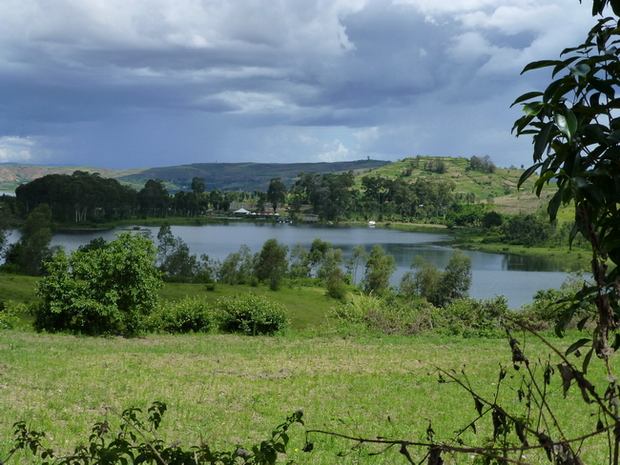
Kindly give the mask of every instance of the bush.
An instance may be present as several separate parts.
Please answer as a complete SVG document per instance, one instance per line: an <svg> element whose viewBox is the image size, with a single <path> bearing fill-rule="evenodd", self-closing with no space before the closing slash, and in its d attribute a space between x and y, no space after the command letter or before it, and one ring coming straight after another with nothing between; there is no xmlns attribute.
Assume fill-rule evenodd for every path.
<svg viewBox="0 0 620 465"><path fill-rule="evenodd" d="M588 315L592 315L597 311L592 303L585 305L578 306L574 311L567 311L573 302L573 297L587 282L580 272L569 275L559 289L549 289L537 291L533 297L533 303L524 305L519 316L521 321L533 328L539 330L549 329L560 325L564 328L572 329L576 327L579 321Z"/></svg>
<svg viewBox="0 0 620 465"><path fill-rule="evenodd" d="M251 444L246 447L239 444L220 451L203 441L197 445L183 445L181 441L174 441L170 446L156 435L167 409L167 404L157 401L145 412L141 408L131 407L118 414L109 408L120 420L120 425L108 421L109 415L94 424L87 442L83 441L76 442L72 455L65 456L45 444L46 432L29 429L23 420L14 424L14 438L7 456L1 463L15 463L31 454L34 463L84 465L95 464L126 464L130 463L182 465L188 464L205 465L276 465L285 454L291 433L288 428L296 424L303 425L303 413L300 409L288 416L285 421L271 430L270 435L259 443ZM304 451L312 451L313 444L307 442Z"/></svg>
<svg viewBox="0 0 620 465"><path fill-rule="evenodd" d="M18 325L20 320L19 315L21 313L25 313L26 307L22 304L15 304L9 303L7 306L4 302L0 302L0 330L5 329L14 329Z"/></svg>
<svg viewBox="0 0 620 465"><path fill-rule="evenodd" d="M207 333L211 331L215 328L215 310L207 303L206 299L199 297L187 297L179 302L168 302L161 304L156 312L150 317L148 326L151 331L160 331L174 334L179 333L202 332Z"/></svg>
<svg viewBox="0 0 620 465"><path fill-rule="evenodd" d="M46 275L38 282L37 295L42 301L30 308L34 319L33 326L38 331L58 332L63 331L95 335L134 335L140 333L147 318L158 305L157 291L162 285L161 274L153 265L155 261L155 249L151 240L140 234L124 232L104 248L85 251L73 251L70 256L58 252L46 265Z"/></svg>
<svg viewBox="0 0 620 465"><path fill-rule="evenodd" d="M502 296L496 296L495 299L485 299L487 300L468 298L455 300L449 306L437 313L434 323L438 332L453 335L459 335L465 337L496 337L503 336L505 331L502 325L502 317L509 312L506 299Z"/></svg>
<svg viewBox="0 0 620 465"><path fill-rule="evenodd" d="M219 327L222 331L236 333L241 333L247 335L269 335L286 330L289 326L289 321L287 311L279 304L272 302L261 296L249 294L223 298L218 300L217 305Z"/></svg>
<svg viewBox="0 0 620 465"><path fill-rule="evenodd" d="M372 296L363 295L355 296L347 303L332 309L332 314L341 324L362 326L370 330L378 331L384 334L401 334L408 335L415 334L432 329L432 316L435 308L424 299L419 297L410 299L397 298L393 299L379 299Z"/></svg>

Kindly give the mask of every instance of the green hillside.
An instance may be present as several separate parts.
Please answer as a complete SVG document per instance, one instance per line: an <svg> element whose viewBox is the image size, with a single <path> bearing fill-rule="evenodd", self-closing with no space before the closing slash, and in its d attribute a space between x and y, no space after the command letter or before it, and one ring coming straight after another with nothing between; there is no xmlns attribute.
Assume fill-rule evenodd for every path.
<svg viewBox="0 0 620 465"><path fill-rule="evenodd" d="M372 176L380 176L392 178L401 177L410 182L414 182L419 179L448 179L455 183L455 192L463 194L473 194L476 202L486 202L493 203L497 212L512 214L534 212L546 204L552 191L547 195L544 191L540 199L532 192L535 174L518 190L518 181L525 170L519 169L494 168L493 172L482 172L468 169L470 165L469 159L464 158L419 156L415 158L408 158L391 163L373 171ZM426 166L438 161L443 163L443 172L439 173L429 169L425 169ZM358 179L360 187L362 175Z"/></svg>
<svg viewBox="0 0 620 465"><path fill-rule="evenodd" d="M468 169L469 165L469 160L465 158L439 157L421 157L407 158L376 169L373 174L389 177L396 177L400 176L408 180L414 181L420 178L441 178L448 179L455 183L456 187L455 191L459 193L474 193L478 200L485 199L489 196L500 197L517 192L517 183L524 170L516 169L495 168L492 173L485 173ZM425 163L434 161L442 161L446 169L442 174L424 168ZM525 189L530 188L534 182L529 182ZM418 167L411 167L416 164L417 159ZM411 168L410 174L406 171Z"/></svg>

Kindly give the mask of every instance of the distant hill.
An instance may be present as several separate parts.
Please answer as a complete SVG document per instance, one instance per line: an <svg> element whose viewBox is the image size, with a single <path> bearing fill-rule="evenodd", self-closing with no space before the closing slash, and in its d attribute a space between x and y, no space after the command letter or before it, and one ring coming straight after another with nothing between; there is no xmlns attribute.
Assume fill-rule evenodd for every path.
<svg viewBox="0 0 620 465"><path fill-rule="evenodd" d="M293 185L300 172L316 172L321 174L353 171L355 175L360 175L389 164L391 162L376 160L361 160L357 161L324 163L303 163L281 164L255 163L203 163L160 168L151 168L135 173L119 176L119 181L142 185L149 179L160 179L175 189L189 190L194 177L204 178L206 182L206 190L211 191L217 189L224 190L239 190L249 192L257 190L267 191L271 179L278 177L282 178L282 182L289 188Z"/></svg>
<svg viewBox="0 0 620 465"><path fill-rule="evenodd" d="M18 185L49 174L70 174L77 170L100 173L103 177L114 178L139 190L148 179L162 179L171 192L190 189L192 177L205 178L207 190L239 190L250 192L257 190L266 191L272 178L280 177L289 189L301 172L334 173L353 171L357 177L357 183L361 186L361 178L365 175L388 177L401 177L410 183L422 178L448 179L455 183L455 192L474 195L476 203L484 201L495 204L495 211L509 214L534 212L546 204L552 191L544 192L541 200L532 193L533 178L521 189L517 190L517 183L524 170L499 168L490 173L485 173L468 169L470 160L464 158L442 157L415 157L392 162L376 160L363 160L347 162L274 164L262 163L205 163L153 168L125 170L113 170L89 167L71 166L62 167L8 164L0 166L0 190L13 191ZM427 168L430 163L443 162L444 168L442 174Z"/></svg>
<svg viewBox="0 0 620 465"><path fill-rule="evenodd" d="M0 165L0 191L14 191L17 186L49 174L70 174L78 170L92 173L97 172L107 178L114 178L125 184L131 185L139 191L148 179L162 179L170 191L189 190L193 177L205 178L207 190L241 190L249 192L256 190L266 191L272 178L281 177L287 188L291 186L300 172L335 173L352 170L357 176L389 164L391 162L376 160L359 160L359 161L324 163L302 163L280 164L254 163L206 163L154 168L123 170L114 170L91 167L75 166L46 166L11 164Z"/></svg>

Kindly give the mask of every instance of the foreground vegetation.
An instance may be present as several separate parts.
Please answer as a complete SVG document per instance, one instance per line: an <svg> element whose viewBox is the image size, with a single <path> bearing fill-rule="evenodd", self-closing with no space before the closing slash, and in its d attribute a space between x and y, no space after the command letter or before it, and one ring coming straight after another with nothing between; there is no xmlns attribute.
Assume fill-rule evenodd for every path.
<svg viewBox="0 0 620 465"><path fill-rule="evenodd" d="M307 429L327 430L357 436L403 438L414 441L426 437L430 421L437 441L451 437L454 430L464 427L477 416L471 396L453 383L439 383L435 366L459 371L463 366L476 388L486 396L493 396L498 378L498 364L511 365L510 349L504 340L364 335L354 337L344 329L339 333L317 332L272 338L223 335L150 336L136 339L97 339L23 332L3 332L0 344L2 378L0 402L0 460L5 458L14 420L25 420L29 427L47 432L49 446L69 453L77 443L86 442L92 424L100 418L117 425L117 418L106 407L118 412L133 405L145 409L156 399L167 403L169 410L157 435L168 444L179 440L184 447L206 440L212 447L229 448L259 442L290 413L302 408ZM312 435L313 452L302 452L305 442L304 429L298 425L291 427L287 457L298 463L403 463L397 450L374 457L366 455L377 448L366 446L350 451L351 441L318 434ZM578 408L579 390L571 390L563 401L560 380L552 382L550 402L565 406L556 410L569 434L578 434L597 421L590 416L594 408ZM588 442L583 459L588 463L602 463L606 451ZM525 344L531 358L546 357L547 349L529 338ZM517 408L516 390L502 393L506 408ZM593 365L592 378L598 381L606 375ZM479 432L479 444L494 433L490 430ZM28 463L26 454L15 463ZM336 459L338 452L345 452L346 456Z"/></svg>

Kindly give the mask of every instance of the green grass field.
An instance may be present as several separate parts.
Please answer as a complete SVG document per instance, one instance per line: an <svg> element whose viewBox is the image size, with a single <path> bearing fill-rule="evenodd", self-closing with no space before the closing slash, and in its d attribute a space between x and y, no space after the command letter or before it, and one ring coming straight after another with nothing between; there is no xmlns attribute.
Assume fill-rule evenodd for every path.
<svg viewBox="0 0 620 465"><path fill-rule="evenodd" d="M249 445L267 437L271 429L296 409L304 409L306 427L368 438L379 436L416 441L425 439L430 419L438 440L449 438L454 430L465 426L477 416L471 396L453 383L440 384L434 366L457 370L465 369L474 388L491 399L495 392L499 365L511 367L510 350L504 340L407 337L340 336L323 331L310 336L298 333L275 338L222 335L150 336L136 339L79 337L8 331L0 332L0 461L5 457L13 421L25 420L31 428L47 431L50 446L67 451L87 439L93 423L106 417L106 406L118 411L134 405L145 409L156 399L167 403L169 408L160 433L165 442L180 441L186 446L205 440L219 448L232 448L238 443ZM406 463L396 451L370 458L367 454L377 448L361 447L339 458L337 453L348 451L353 442L322 435L311 436L316 448L312 453L301 453L304 442L304 428L294 426L288 456L301 464L366 463L371 464ZM594 409L581 403L578 390L570 390L567 400L562 399L559 376L552 381L550 401L558 406L555 411L570 433L592 430L597 419L590 416ZM506 382L512 386L501 394L505 408L519 408L516 392L517 381L511 368ZM601 463L605 450L590 442L584 444L586 463ZM546 357L547 350L539 343L531 341L526 344L530 358ZM492 433L490 427L478 429L478 445ZM597 366L591 376L597 383L605 378ZM13 463L28 463L22 455ZM116 417L108 412L107 419L114 423ZM467 441L475 437L467 432Z"/></svg>

